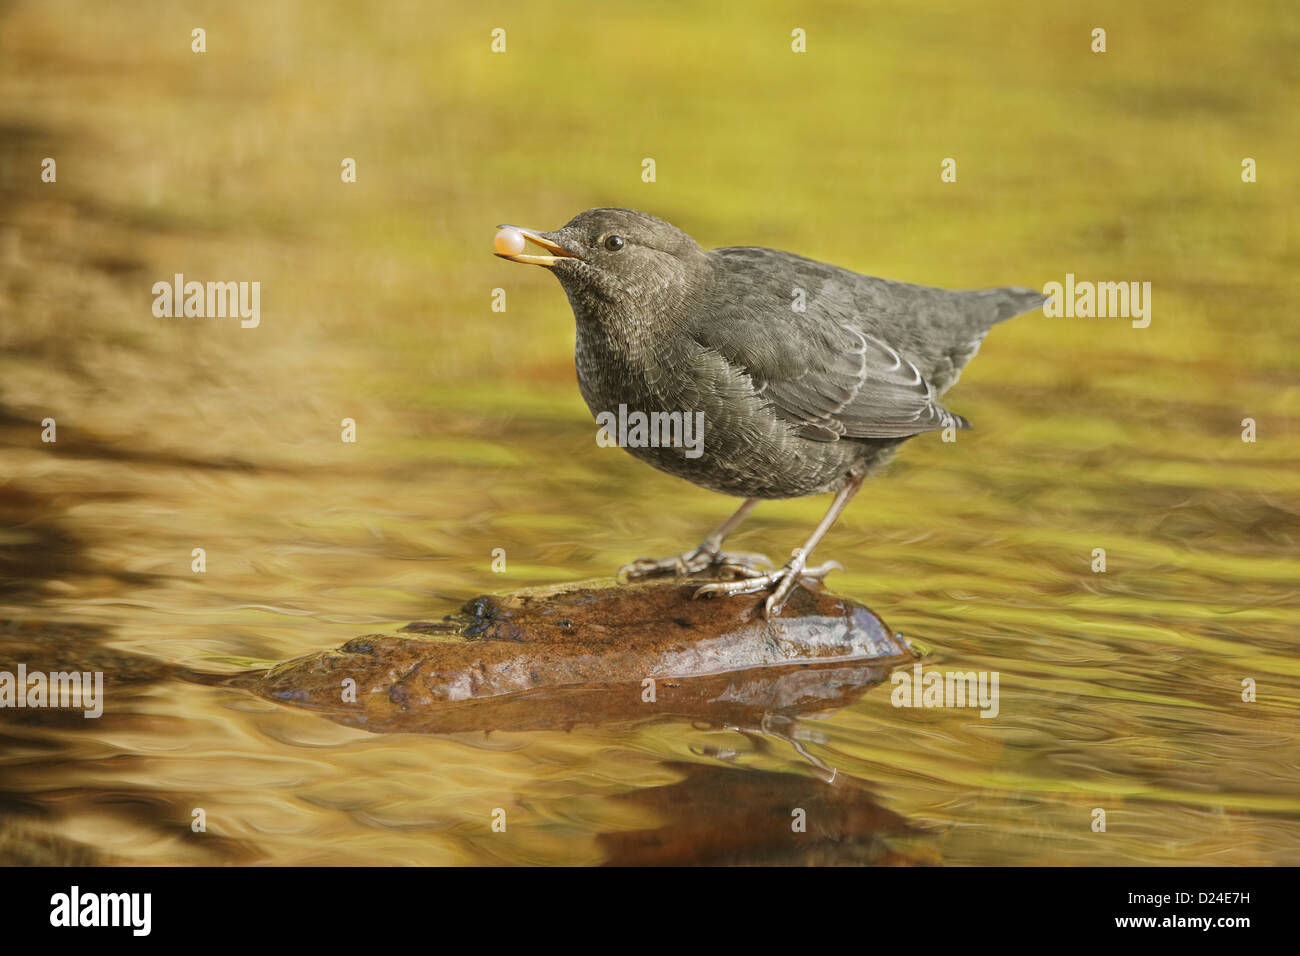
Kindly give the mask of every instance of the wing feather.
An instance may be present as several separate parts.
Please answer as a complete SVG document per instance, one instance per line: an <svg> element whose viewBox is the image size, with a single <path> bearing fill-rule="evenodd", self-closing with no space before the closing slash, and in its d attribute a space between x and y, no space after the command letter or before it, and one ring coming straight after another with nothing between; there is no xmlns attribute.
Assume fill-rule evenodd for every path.
<svg viewBox="0 0 1300 956"><path fill-rule="evenodd" d="M776 357L740 345L734 336L703 334L699 340L748 374L758 395L781 417L797 426L801 437L831 442L840 438L902 438L952 426L969 429L969 422L947 411L935 402L934 391L915 364L882 339L839 322L818 322L790 328L796 335Z"/></svg>

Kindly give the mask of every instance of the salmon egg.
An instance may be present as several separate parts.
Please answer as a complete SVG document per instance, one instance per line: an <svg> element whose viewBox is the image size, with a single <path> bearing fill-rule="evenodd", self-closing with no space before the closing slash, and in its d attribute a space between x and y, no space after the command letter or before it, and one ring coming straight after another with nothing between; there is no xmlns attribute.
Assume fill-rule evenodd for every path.
<svg viewBox="0 0 1300 956"><path fill-rule="evenodd" d="M504 255L517 255L523 252L526 244L524 234L517 229L510 227L504 227L497 232L494 239L494 248L497 253Z"/></svg>

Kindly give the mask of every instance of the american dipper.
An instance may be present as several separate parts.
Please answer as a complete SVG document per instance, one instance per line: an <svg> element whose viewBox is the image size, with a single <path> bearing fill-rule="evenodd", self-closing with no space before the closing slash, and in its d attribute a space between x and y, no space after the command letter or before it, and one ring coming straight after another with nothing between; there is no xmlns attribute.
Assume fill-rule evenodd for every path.
<svg viewBox="0 0 1300 956"><path fill-rule="evenodd" d="M769 248L729 247L705 251L687 234L655 216L625 208L595 208L581 213L553 233L501 225L495 243L498 257L546 267L560 280L577 322L575 355L580 392L599 422L632 421L637 411L652 424L626 433L625 450L655 467L720 493L745 498L743 505L693 550L669 559L640 559L619 570L630 579L668 572L683 575L714 567L733 580L704 584L695 595L746 594L770 590L763 613L776 616L800 579L821 580L837 563L807 568L808 557L870 473L882 467L909 437L946 428L967 429L971 423L941 407L936 400L955 383L992 325L1040 306L1048 297L1020 287L951 291L876 278ZM830 509L805 543L780 570L761 570L750 559L721 551L723 541L761 500L797 497L834 491ZM690 448L681 422L701 421L703 433ZM525 241L541 246L546 255L524 255Z"/></svg>

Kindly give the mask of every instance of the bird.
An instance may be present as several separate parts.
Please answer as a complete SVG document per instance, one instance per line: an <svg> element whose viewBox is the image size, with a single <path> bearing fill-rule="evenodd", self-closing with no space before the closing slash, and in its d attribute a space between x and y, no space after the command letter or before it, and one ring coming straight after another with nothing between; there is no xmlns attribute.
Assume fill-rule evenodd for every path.
<svg viewBox="0 0 1300 956"><path fill-rule="evenodd" d="M714 571L716 578L693 592L698 597L767 593L760 614L778 616L796 585L818 588L837 562L810 567L808 558L867 478L888 463L907 439L946 429L969 429L970 422L939 404L995 324L1040 307L1049 297L1024 286L955 291L878 278L778 250L743 245L704 250L690 235L663 219L630 208L600 207L581 212L556 231L544 232L507 224L498 226L493 251L504 260L547 268L558 280L576 317L575 361L579 391L598 421L638 411L664 427L651 436L673 438L670 415L694 416L703 425L694 450L682 441L647 441L644 433L626 435L625 450L654 467L712 491L744 499L738 509L693 549L665 559L641 558L619 568L619 580ZM780 569L760 556L725 553L722 545L761 501L825 494L834 494L824 518Z"/></svg>

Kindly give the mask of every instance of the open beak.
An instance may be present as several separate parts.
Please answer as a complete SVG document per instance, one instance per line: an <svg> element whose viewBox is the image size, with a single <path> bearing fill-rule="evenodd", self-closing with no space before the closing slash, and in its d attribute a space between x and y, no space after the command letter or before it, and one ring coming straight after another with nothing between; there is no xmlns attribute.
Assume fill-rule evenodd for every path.
<svg viewBox="0 0 1300 956"><path fill-rule="evenodd" d="M498 252L493 253L499 257L510 261L549 267L564 258L582 259L581 257L550 239L544 234L525 228L503 224L497 229L515 229L527 240L545 249L550 255L509 254Z"/></svg>

